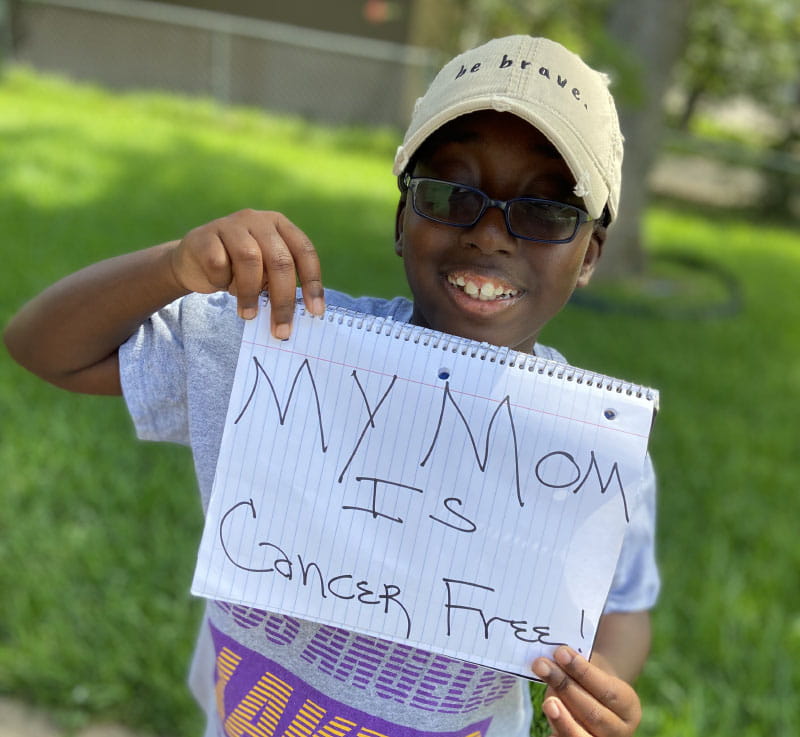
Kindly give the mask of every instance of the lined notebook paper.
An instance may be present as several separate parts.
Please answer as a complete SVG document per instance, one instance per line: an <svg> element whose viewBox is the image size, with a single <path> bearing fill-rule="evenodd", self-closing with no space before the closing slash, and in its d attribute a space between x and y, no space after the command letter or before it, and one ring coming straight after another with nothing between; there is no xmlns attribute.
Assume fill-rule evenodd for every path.
<svg viewBox="0 0 800 737"><path fill-rule="evenodd" d="M376 317L331 308L316 318L298 305L291 339L279 342L269 334L269 305L266 299L258 317L245 327L214 483L192 588L195 594L332 625L530 677L532 660L565 642L589 656L629 519L636 507L648 436L659 396L656 391L539 358Z"/></svg>

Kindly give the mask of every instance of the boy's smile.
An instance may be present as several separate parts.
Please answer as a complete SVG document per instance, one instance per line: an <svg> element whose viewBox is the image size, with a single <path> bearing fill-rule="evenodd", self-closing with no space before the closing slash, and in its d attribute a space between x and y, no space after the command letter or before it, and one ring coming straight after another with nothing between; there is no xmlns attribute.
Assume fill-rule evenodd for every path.
<svg viewBox="0 0 800 737"><path fill-rule="evenodd" d="M447 284L452 288L452 297L465 311L475 311L476 315L490 315L493 311L506 309L520 293L521 289L499 277L490 275L484 275L476 271L463 270L446 273Z"/></svg>
<svg viewBox="0 0 800 737"><path fill-rule="evenodd" d="M503 284L491 279L483 279L477 275L467 274L448 274L448 281L451 285L460 289L470 297L482 301L488 301L507 300L517 295L518 290L510 284Z"/></svg>
<svg viewBox="0 0 800 737"><path fill-rule="evenodd" d="M604 230L587 223L580 226L574 239L569 243L547 244L516 238L509 233L503 212L497 207L489 207L473 227L459 227L431 221L416 213L409 200L410 192L398 207L396 251L403 257L408 281L415 301L412 322L457 335L530 352L542 328L563 306L575 288L589 282L604 239ZM540 132L512 114L487 111L463 116L442 127L421 147L413 175L435 178L479 188L492 198L537 197L582 207L582 203L573 193L574 179L563 159Z"/></svg>

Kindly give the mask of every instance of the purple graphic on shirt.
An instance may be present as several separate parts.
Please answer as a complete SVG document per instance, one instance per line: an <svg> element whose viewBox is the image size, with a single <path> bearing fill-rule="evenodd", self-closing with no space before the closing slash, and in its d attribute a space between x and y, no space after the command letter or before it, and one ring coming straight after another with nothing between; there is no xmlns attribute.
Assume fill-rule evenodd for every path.
<svg viewBox="0 0 800 737"><path fill-rule="evenodd" d="M425 711L444 714L463 714L487 707L507 696L518 680L514 676L397 643L352 633L330 626L320 626L299 654L300 658L345 687L367 691L396 704ZM273 646L290 645L300 631L300 622L293 618L245 606L217 601L217 606L241 628L250 630L252 636L257 633Z"/></svg>
<svg viewBox="0 0 800 737"><path fill-rule="evenodd" d="M271 737L279 735L306 737L479 737L486 733L492 718L488 718L456 731L434 732L395 724L342 703L321 692L273 661L247 648L219 631L209 623L216 651L216 684L217 708L223 732L228 737Z"/></svg>
<svg viewBox="0 0 800 737"><path fill-rule="evenodd" d="M439 655L405 645L350 633L344 630L322 625L301 655L302 659L317 666L320 671L351 687L374 691L378 696L421 710L445 714L463 714L489 705L504 697L514 686L517 678L466 662Z"/></svg>

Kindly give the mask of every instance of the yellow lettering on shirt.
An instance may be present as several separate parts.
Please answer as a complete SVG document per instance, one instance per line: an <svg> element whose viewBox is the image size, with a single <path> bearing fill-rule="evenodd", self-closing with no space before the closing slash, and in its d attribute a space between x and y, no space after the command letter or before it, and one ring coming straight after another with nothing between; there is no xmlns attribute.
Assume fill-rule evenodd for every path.
<svg viewBox="0 0 800 737"><path fill-rule="evenodd" d="M221 719L225 717L224 710L224 693L226 687L242 658L227 647L223 647L219 652L216 659L217 679L215 686L217 712Z"/></svg>
<svg viewBox="0 0 800 737"><path fill-rule="evenodd" d="M228 716L224 723L225 733L229 737L273 737L279 721L287 706L293 689L286 683L267 671Z"/></svg>
<svg viewBox="0 0 800 737"><path fill-rule="evenodd" d="M319 726L326 714L326 710L308 698L303 704L289 726L285 730L285 737L342 737L349 734L357 724L342 717L335 717L321 727Z"/></svg>

